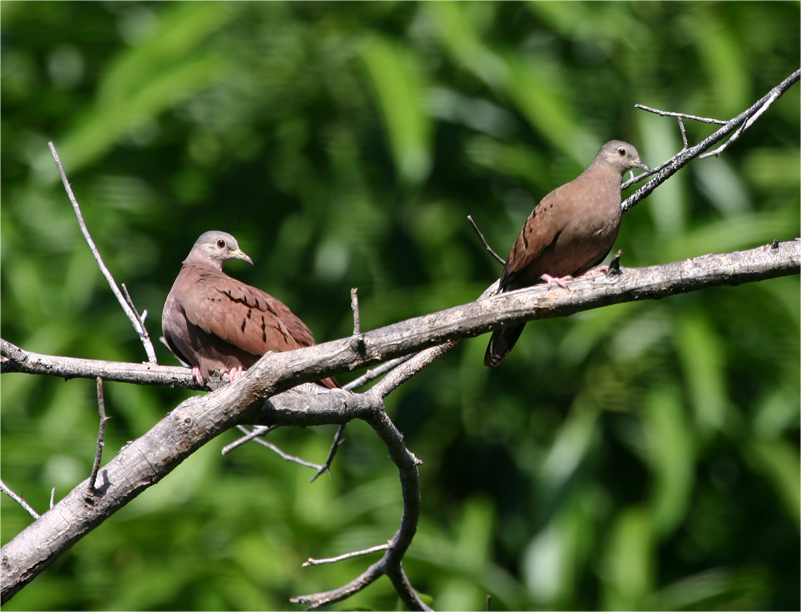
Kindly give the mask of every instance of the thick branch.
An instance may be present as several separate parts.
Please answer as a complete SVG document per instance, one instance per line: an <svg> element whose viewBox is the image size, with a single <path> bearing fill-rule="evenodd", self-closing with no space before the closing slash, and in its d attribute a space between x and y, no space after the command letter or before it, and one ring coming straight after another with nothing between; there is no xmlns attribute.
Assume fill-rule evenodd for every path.
<svg viewBox="0 0 801 612"><path fill-rule="evenodd" d="M238 381L205 396L193 397L181 404L143 436L126 446L99 472L102 484L93 497L86 494L88 482L78 485L70 494L6 545L2 551L2 597L4 602L82 537L148 487L161 480L194 451L224 431L239 423L274 424L305 426L346 423L358 417L372 424L383 440L381 414L375 407L383 391L358 395L339 390L320 390L315 394L283 393L264 405L264 400L288 387L453 340L484 333L499 326L565 315L611 304L644 299L655 299L714 286L733 285L797 273L801 264L801 241L791 241L723 255L710 255L649 268L623 269L620 275L572 281L570 291L548 290L541 286L508 293L364 333L363 352L353 348L349 338L286 353L266 355ZM100 374L85 367L102 365L106 380L131 380L132 370L141 376L140 382L177 385L175 380L165 383L167 369L179 379L192 378L189 369L137 364L121 364L71 359L57 363L59 358L47 358L47 367L40 366L44 356L32 356L3 341L2 371L95 377ZM403 528L403 523L387 555L402 555L414 530ZM417 470L403 475L412 453L392 457L401 469L404 495ZM397 570L387 574L396 586L403 586L405 577ZM127 377L115 378L114 372L127 371ZM415 499L405 499L414 509Z"/></svg>
<svg viewBox="0 0 801 612"><path fill-rule="evenodd" d="M276 381L278 391L302 382L311 381L462 338L480 335L498 327L534 320L567 316L579 312L613 304L646 299L657 299L716 286L735 285L798 273L801 259L801 242L796 240L723 255L706 255L682 261L642 268L622 268L622 275L600 276L594 280L581 278L570 282L571 291L548 290L542 285L502 294L363 333L363 350L353 349L350 337L290 352L268 354L252 367L243 380L251 392L262 394L267 390L256 378L269 371ZM64 378L102 376L105 380L198 389L187 368L54 357L26 352L3 340L0 344L0 371L55 375Z"/></svg>

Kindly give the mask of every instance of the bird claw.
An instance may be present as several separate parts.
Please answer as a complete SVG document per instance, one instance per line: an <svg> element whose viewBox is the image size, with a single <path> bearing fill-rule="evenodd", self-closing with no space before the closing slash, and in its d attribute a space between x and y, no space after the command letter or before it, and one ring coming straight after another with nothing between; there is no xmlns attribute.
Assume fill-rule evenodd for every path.
<svg viewBox="0 0 801 612"><path fill-rule="evenodd" d="M608 265L603 265L588 271L580 276L589 276L593 281L600 272L606 272L610 269Z"/></svg>
<svg viewBox="0 0 801 612"><path fill-rule="evenodd" d="M229 377L229 382L233 383L244 376L244 372L243 367L239 366L230 370L228 373Z"/></svg>
<svg viewBox="0 0 801 612"><path fill-rule="evenodd" d="M547 287L548 291L554 283L565 289L570 290L566 283L567 280L571 280L574 278L570 275L562 277L555 278L547 274L543 274L540 278L547 283Z"/></svg>
<svg viewBox="0 0 801 612"><path fill-rule="evenodd" d="M198 384L202 386L204 385L204 381L202 376L201 371L199 366L196 366L192 368L192 373L195 380Z"/></svg>

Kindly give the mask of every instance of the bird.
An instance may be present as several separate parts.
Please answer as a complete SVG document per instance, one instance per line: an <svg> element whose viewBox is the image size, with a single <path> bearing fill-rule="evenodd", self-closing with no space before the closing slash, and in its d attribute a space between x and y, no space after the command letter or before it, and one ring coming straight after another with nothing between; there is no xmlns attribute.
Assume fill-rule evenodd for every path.
<svg viewBox="0 0 801 612"><path fill-rule="evenodd" d="M223 267L228 261L238 259L253 264L252 259L241 250L236 239L230 234L220 231L209 231L202 234L193 245L166 299L162 315L162 332L167 345L178 359L192 367L193 377L202 386L212 372L228 373L231 383L236 380L265 353L291 350L315 345L311 331L285 304L263 291L229 276L223 272ZM340 387L339 383L331 376L317 383L332 389Z"/></svg>
<svg viewBox="0 0 801 612"><path fill-rule="evenodd" d="M649 168L641 161L637 149L631 144L618 140L612 140L603 145L587 169L575 179L554 190L544 197L529 215L506 260L499 282L499 294L545 282L549 289L554 284L567 289L565 281L586 273L595 278L595 274L609 268L605 266L590 270L601 263L610 251L618 235L621 218L621 179L627 171L637 168L650 172ZM524 327L524 324L494 330L485 353L484 366L490 368L499 365L516 343Z"/></svg>

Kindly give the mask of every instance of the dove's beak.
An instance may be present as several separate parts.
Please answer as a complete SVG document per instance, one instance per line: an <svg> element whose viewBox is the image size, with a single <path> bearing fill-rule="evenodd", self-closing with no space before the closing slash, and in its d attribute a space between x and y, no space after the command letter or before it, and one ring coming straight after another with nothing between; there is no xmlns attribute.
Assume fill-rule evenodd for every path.
<svg viewBox="0 0 801 612"><path fill-rule="evenodd" d="M253 266L253 261L249 256L240 249L230 251L230 255L234 258L239 259L245 261Z"/></svg>

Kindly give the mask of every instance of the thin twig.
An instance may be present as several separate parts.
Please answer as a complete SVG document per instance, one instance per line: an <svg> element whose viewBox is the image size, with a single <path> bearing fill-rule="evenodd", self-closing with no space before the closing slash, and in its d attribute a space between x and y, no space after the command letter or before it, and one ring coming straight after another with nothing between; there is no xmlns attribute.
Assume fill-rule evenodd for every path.
<svg viewBox="0 0 801 612"><path fill-rule="evenodd" d="M476 232L480 238L487 251L498 261L503 265L505 265L505 260L498 255L490 246L470 214L467 217Z"/></svg>
<svg viewBox="0 0 801 612"><path fill-rule="evenodd" d="M364 374L344 386L344 390L349 391L357 388L385 373L395 369L420 353L416 353L400 357L386 362L375 368L369 370ZM341 424L336 433L328 456L323 465L317 467L317 472L308 482L313 482L322 474L329 470L338 449L344 441L343 437L345 424ZM259 437L272 429L265 426L258 426L250 433L246 428L239 426L240 430L249 433L223 448L222 454L226 455L236 448L250 441L262 443ZM263 444L267 448L273 449L275 445Z"/></svg>
<svg viewBox="0 0 801 612"><path fill-rule="evenodd" d="M421 351L413 355L412 359L398 367L394 369L378 383L371 388L369 392L374 392L382 398L386 397L393 391L405 382L435 361L456 345L459 341L450 341Z"/></svg>
<svg viewBox="0 0 801 612"><path fill-rule="evenodd" d="M0 479L0 491L7 495L29 513L30 516L36 520L40 518L40 515L20 496L15 493Z"/></svg>
<svg viewBox="0 0 801 612"><path fill-rule="evenodd" d="M620 204L622 209L625 213L647 196L662 183L684 166L695 158L701 159L714 155L718 155L758 118L777 99L782 95L801 78L801 70L797 70L749 108L733 119L724 123L722 127L704 140L692 147L686 148L667 161L645 174L640 175L631 180L624 182L621 188L624 189L648 176L653 177L646 183ZM701 154L736 130L736 132L725 144L710 152ZM683 115L684 117L718 124L719 120L706 120L690 115ZM659 110L658 113L668 116L682 115ZM658 112L654 109L637 105L641 108L650 112Z"/></svg>
<svg viewBox="0 0 801 612"><path fill-rule="evenodd" d="M322 469L323 466L306 461L296 456L290 455L282 450L277 446L256 436L263 435L277 428L279 426L256 426L253 431L249 431L246 427L237 424L237 429L247 434L224 448L222 454L227 454L232 450L241 445L252 440L271 450L277 454L283 459L290 462L296 463L302 466L318 470Z"/></svg>
<svg viewBox="0 0 801 612"><path fill-rule="evenodd" d="M412 358L415 354L411 354L393 359L367 371L361 376L346 384L342 389L349 390L353 390L358 388L370 381L402 364Z"/></svg>
<svg viewBox="0 0 801 612"><path fill-rule="evenodd" d="M686 129L682 117L678 117L677 119L679 126L682 138L683 143L683 147L682 151L688 149L689 145L686 133Z"/></svg>
<svg viewBox="0 0 801 612"><path fill-rule="evenodd" d="M717 157L722 152L731 144L737 140L743 132L751 126L756 119L764 113L781 94L774 89L769 97L755 113L751 115L745 123L724 143L715 149L699 156L699 160L714 156Z"/></svg>
<svg viewBox="0 0 801 612"><path fill-rule="evenodd" d="M335 563L344 560L387 550L390 546L390 542L363 550L348 553L335 557L323 559L316 559L310 558L302 564L302 567L306 567L332 563Z"/></svg>
<svg viewBox="0 0 801 612"><path fill-rule="evenodd" d="M149 362L157 363L155 351L143 322L137 313L129 306L104 262L89 232L83 217L80 207L69 182L53 142L49 142L48 146L54 159L58 171L77 218L82 233L101 271L127 316L132 323L144 346Z"/></svg>
<svg viewBox="0 0 801 612"><path fill-rule="evenodd" d="M727 121L697 116L689 114L680 113L668 111L663 111L639 104L635 104L635 108L641 109L650 112L657 114L661 116L666 116L689 119L707 123L722 125L727 125Z"/></svg>
<svg viewBox="0 0 801 612"><path fill-rule="evenodd" d="M246 427L239 425L238 429L247 434L228 445L223 448L221 452L222 455L226 455L240 446L265 434L277 428L277 426L255 426L253 430L249 431Z"/></svg>
<svg viewBox="0 0 801 612"><path fill-rule="evenodd" d="M125 283L121 283L121 287L125 297L126 301L132 310L136 315L138 317L141 324L144 328L145 321L147 317L148 312L145 308L140 315L129 293Z"/></svg>
<svg viewBox="0 0 801 612"><path fill-rule="evenodd" d="M351 297L351 306L353 313L353 335L357 336L361 334L360 327L360 317L358 297L358 288L352 288L350 293Z"/></svg>
<svg viewBox="0 0 801 612"><path fill-rule="evenodd" d="M50 500L49 507L53 509L55 496L56 489L54 486L51 490Z"/></svg>
<svg viewBox="0 0 801 612"><path fill-rule="evenodd" d="M102 377L97 377L97 393L98 409L100 418L99 431L97 440L96 453L90 478L88 482L88 492L94 495L97 491L95 484L96 478L99 471L102 455L102 451L104 444L104 438L106 423L109 419L106 415L104 398L103 381Z"/></svg>
<svg viewBox="0 0 801 612"><path fill-rule="evenodd" d="M421 463L405 445L403 436L386 414L383 402L378 394L371 390L359 396L363 399L369 399L372 409L360 417L372 427L386 445L391 459L398 466L403 502L403 509L400 526L386 547L384 556L359 576L343 586L334 590L291 598L291 602L306 605L310 610L342 600L362 590L383 575L388 577L405 606L410 610L426 610L430 609L416 594L402 568L401 563L416 532L421 510L421 499L417 466Z"/></svg>
<svg viewBox="0 0 801 612"><path fill-rule="evenodd" d="M309 482L312 483L323 473L327 471L330 473L330 467L339 447L344 441L343 435L346 425L344 423L339 425L336 433L328 456L325 462L315 474L315 475L310 478Z"/></svg>
<svg viewBox="0 0 801 612"><path fill-rule="evenodd" d="M265 440L258 438L254 441L270 449L286 461L298 464L302 466L317 470L321 469L320 465L306 461L298 457L289 454L285 452L277 446Z"/></svg>

